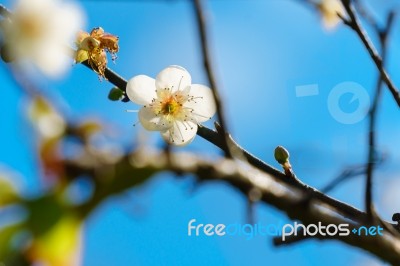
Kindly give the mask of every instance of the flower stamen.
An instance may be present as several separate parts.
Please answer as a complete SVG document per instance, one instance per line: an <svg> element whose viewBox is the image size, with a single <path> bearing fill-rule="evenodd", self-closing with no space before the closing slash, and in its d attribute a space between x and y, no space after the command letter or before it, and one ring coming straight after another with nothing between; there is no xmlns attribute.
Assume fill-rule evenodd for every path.
<svg viewBox="0 0 400 266"><path fill-rule="evenodd" d="M143 106L139 114L141 124L149 131L160 131L165 140L173 144L180 146L187 144L195 137L199 123L209 120L216 110L211 90L205 86L197 84L191 85L191 78L188 72L184 69L178 66L170 66L159 73L155 80L143 75L136 76L129 81L127 87L127 96L134 102Z"/></svg>

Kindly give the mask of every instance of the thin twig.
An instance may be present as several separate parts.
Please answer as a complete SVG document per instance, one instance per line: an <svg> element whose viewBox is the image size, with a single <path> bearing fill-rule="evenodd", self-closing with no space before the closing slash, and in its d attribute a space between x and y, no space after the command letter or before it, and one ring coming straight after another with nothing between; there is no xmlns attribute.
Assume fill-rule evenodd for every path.
<svg viewBox="0 0 400 266"><path fill-rule="evenodd" d="M367 166L363 165L360 167L354 167L350 169L346 169L338 176L332 180L326 185L322 188L320 189L321 193L327 194L329 192L341 184L345 181L350 179L351 178L366 174L366 167ZM307 206L305 205L309 204L312 199L312 195L309 195L305 198L304 198L300 205Z"/></svg>
<svg viewBox="0 0 400 266"><path fill-rule="evenodd" d="M374 212L373 201L373 174L375 166L376 160L376 120L380 101L382 93L383 81L382 75L379 75L377 82L375 95L373 101L372 105L369 111L368 153L367 160L367 169L365 189L365 205L367 214L371 219ZM394 19L394 13L389 13L385 29L381 32L377 26L375 28L379 36L380 43L381 47L382 59L382 66L385 63L387 55L387 43L388 37L392 28L393 23Z"/></svg>
<svg viewBox="0 0 400 266"><path fill-rule="evenodd" d="M271 166L261 160L247 151L234 141L229 134L223 134L222 127L216 123L216 127L220 130L217 132L203 126L198 127L197 135L208 141L218 147L226 153L229 153L228 149L231 150L231 147L237 151L236 154L241 154L244 159L250 164L262 171L271 175L285 183L296 187L303 190L311 196L335 207L340 212L352 218L355 213L361 217L363 216L363 212L355 208L340 201L338 201L303 183L298 178L289 178L283 173ZM121 89L121 90L126 91L127 81L122 77L110 69L106 67L105 76L108 81ZM95 72L90 65L84 62L84 65Z"/></svg>
<svg viewBox="0 0 400 266"><path fill-rule="evenodd" d="M271 175L278 179L282 182L286 184L290 185L302 190L308 195L313 198L320 200L330 205L335 206L335 208L345 216L351 217L356 213L361 217L365 214L357 209L340 201L336 200L308 185L303 183L298 179L289 178L283 173L271 166L261 160L243 148L232 139L230 135L228 135L228 139L230 144L231 145L240 151L247 160L248 163L262 171ZM203 126L199 128L197 134L211 143L222 149L223 148L222 143L221 136L216 132Z"/></svg>
<svg viewBox="0 0 400 266"><path fill-rule="evenodd" d="M375 222L383 225L385 229L389 231L394 235L398 235L398 232L387 226L386 225L375 212L373 205L373 172L377 164L383 162L383 159L377 160L376 155L376 119L383 86L384 85L382 75L380 75L377 81L376 90L372 105L369 111L368 157L366 165L358 168L344 171L343 173L321 190L321 192L326 193L342 182L356 176L366 174L365 193L365 202L367 217L371 223L375 218ZM385 62L387 55L387 45L388 37L392 28L394 19L394 14L392 11L388 16L387 21L384 29L380 29L377 23L370 14L367 13L365 9L362 9L364 17L365 15L368 21L379 37L382 53L382 63ZM273 241L274 245L286 245L296 243L311 238L301 234L302 232L296 236L291 236L284 242L278 237L274 238ZM357 0L357 8L361 7ZM309 195L306 200L311 200Z"/></svg>
<svg viewBox="0 0 400 266"><path fill-rule="evenodd" d="M363 175L366 175L367 171L367 166L364 164L360 165L359 165L348 167L349 168L343 170L340 174L332 180L326 185L319 190L323 193L327 193L331 191L337 187L344 182L356 177ZM383 157L377 158L379 159L375 158L374 165L374 167L381 165L385 162L386 158L382 156Z"/></svg>
<svg viewBox="0 0 400 266"><path fill-rule="evenodd" d="M360 15L360 17L364 19L375 31L380 32L380 27L374 16L368 11L366 7L362 2L364 1L358 0L353 0L353 4L355 8L355 9Z"/></svg>
<svg viewBox="0 0 400 266"><path fill-rule="evenodd" d="M197 24L199 34L204 66L207 76L209 84L213 93L214 98L216 106L217 115L224 137L227 132L227 124L225 118L224 111L218 88L213 69L212 69L210 52L208 47L207 32L206 17L203 10L201 0L194 0L194 6ZM223 151L227 157L231 157L232 155L229 148L227 139L225 137L222 143L224 147Z"/></svg>
<svg viewBox="0 0 400 266"><path fill-rule="evenodd" d="M363 212L355 208L340 201L334 199L307 185L303 183L298 179L289 178L283 173L271 166L261 160L244 149L234 141L230 135L226 134L224 138L221 134L208 128L200 125L196 134L218 147L225 152L227 152L229 146L231 146L238 150L248 162L250 164L264 172L272 175L276 178L287 184L294 186L305 191L315 198L333 206L340 212L351 217L355 213L359 216L363 217ZM107 80L125 92L127 81L109 68L107 68L105 74ZM84 64L90 69L94 71L89 64ZM228 145L224 145L224 141L229 142ZM217 126L220 130L223 128Z"/></svg>
<svg viewBox="0 0 400 266"><path fill-rule="evenodd" d="M199 167L194 171L188 171L186 166L182 166L181 171L194 172L202 179L212 181L221 179L242 191L247 193L251 189L257 186L261 191L261 199L265 202L277 207L285 212L291 217L304 219L305 222L311 222L318 218L325 219L325 222L332 222L336 223L346 221L347 218L352 218L360 224L364 221L365 213L362 212L351 206L331 198L295 179L293 180L287 178L284 174L258 159L246 151L236 144L236 148L240 149L249 161L276 174L272 176L263 174L258 178L247 172L243 171L234 172L231 174L222 171L215 162L203 165L196 163ZM367 238L361 240L353 237L343 238L338 239L351 245L358 246L370 251L388 261L396 263L400 261L396 252L397 239L391 239L389 235L388 237L376 238L386 249L382 251L376 244L375 239ZM315 208L302 210L293 208L295 201L299 199L303 193L314 193L317 203ZM224 131L221 138L221 133L210 130L207 132L215 145L220 145L225 152L229 154L228 145L228 140L235 144L233 140L228 138ZM107 68L106 73L106 78L112 83L125 91L126 87L126 80ZM119 183L114 187L112 193L118 193L132 186L139 184L140 180L129 178L127 183L120 182L121 179L116 179ZM160 169L168 169L165 164L159 169L154 169L154 165L145 170L143 166L134 170L135 176L140 176L143 180L153 173L146 170L152 170L157 173ZM91 171L96 172L97 167L89 168L81 168L78 162L70 166L72 170L76 170L78 175L86 171ZM131 157L127 157L119 161L123 167L117 169L129 169L133 167ZM98 204L106 196L110 196L106 192L110 191L108 186L104 191L100 191L95 199L94 203ZM287 189L279 193L273 189L275 180L279 180L278 188L282 186ZM160 160L159 154L149 161ZM326 212L327 207L335 213ZM292 186L283 186L288 183L293 184ZM206 128L200 127L199 132ZM88 210L83 207L83 213ZM96 160L88 160L91 162L96 162ZM346 212L348 216L342 217ZM136 170L143 170L138 173ZM220 127L224 130L224 126Z"/></svg>
<svg viewBox="0 0 400 266"><path fill-rule="evenodd" d="M367 33L363 27L356 14L356 12L350 0L341 0L346 11L349 16L349 19L342 17L344 23L352 28L356 32L375 64L383 80L387 85L387 86L394 98L398 106L400 107L400 94L389 75L383 66L383 62L375 47L369 37Z"/></svg>

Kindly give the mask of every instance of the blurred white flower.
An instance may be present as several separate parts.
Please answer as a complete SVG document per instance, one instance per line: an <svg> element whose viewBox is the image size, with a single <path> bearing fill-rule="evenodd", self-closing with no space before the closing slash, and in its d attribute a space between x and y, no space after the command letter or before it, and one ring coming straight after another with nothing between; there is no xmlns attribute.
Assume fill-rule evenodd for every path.
<svg viewBox="0 0 400 266"><path fill-rule="evenodd" d="M43 138L57 138L61 136L65 132L66 128L66 123L61 115L44 99L40 97L35 97L32 101L28 107L28 113L31 120L36 126L38 131Z"/></svg>
<svg viewBox="0 0 400 266"><path fill-rule="evenodd" d="M82 26L84 18L83 13L79 7L71 2L64 2L60 0L18 0L15 5L12 16L11 21L4 23L4 39L6 43L8 56L18 62L30 62L37 66L46 76L55 77L62 75L67 68L71 66L71 60L68 56L66 48L69 42L73 40L79 30Z"/></svg>
<svg viewBox="0 0 400 266"><path fill-rule="evenodd" d="M216 110L214 99L211 91L207 86L196 84L191 84L191 76L185 69L179 66L169 66L160 72L155 79L142 75L136 76L128 81L126 90L129 99L133 102L144 106L139 110L139 120L145 129L152 131L160 131L165 140L176 145L184 145L190 143L195 137L199 123L209 120L215 114Z"/></svg>
<svg viewBox="0 0 400 266"><path fill-rule="evenodd" d="M316 5L321 14L323 22L325 28L329 30L335 28L341 21L341 17L340 19L339 15L344 16L345 12L344 8L340 0L320 0Z"/></svg>
<svg viewBox="0 0 400 266"><path fill-rule="evenodd" d="M51 138L60 136L64 132L66 127L65 122L61 116L59 114L55 113L49 113L38 118L37 125L39 131L42 136L46 138Z"/></svg>

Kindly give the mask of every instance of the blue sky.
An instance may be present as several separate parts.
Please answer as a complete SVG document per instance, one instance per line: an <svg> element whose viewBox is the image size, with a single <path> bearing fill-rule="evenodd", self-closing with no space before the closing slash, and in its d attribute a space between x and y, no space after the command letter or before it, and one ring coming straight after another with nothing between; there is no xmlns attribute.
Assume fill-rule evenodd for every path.
<svg viewBox="0 0 400 266"><path fill-rule="evenodd" d="M293 169L303 181L319 188L338 175L344 167L365 162L367 124L365 118L356 124L344 124L337 121L328 109L329 94L336 85L347 81L359 83L368 94L372 96L377 73L367 53L354 33L342 25L330 33L323 29L317 13L295 1L286 0L256 1L236 1L211 0L206 2L209 21L212 58L227 112L229 128L240 144L261 158L278 167L273 159L273 149L278 145L283 145L291 151ZM369 255L340 243L311 241L285 248L274 248L269 238L259 237L249 240L239 237L187 237L187 222L193 218L205 223L245 223L246 199L235 190L223 184L204 184L193 191L192 178L178 179L166 174L155 177L142 187L111 199L97 209L84 226L84 265L244 265L292 265L358 265L374 259ZM121 38L117 64L109 66L128 79L139 74L154 76L165 67L173 64L183 66L190 72L195 83L207 83L203 69L192 6L189 1L80 1L87 14L87 30L99 26ZM40 88L61 101L71 117L78 119L93 117L109 122L109 126L118 133L115 141L127 146L141 131L140 127L131 127L137 120L136 115L124 110L139 108L132 103L124 104L107 101L108 90L112 87L107 81L99 82L97 76L82 66L76 65L65 79L60 81L43 81ZM19 173L24 184L24 191L31 193L41 187L35 152L36 140L22 110L26 103L26 98L13 83L9 74L2 63L0 78L1 88L5 93L0 99L3 110L0 114L2 145L0 159L2 165ZM398 109L390 95L385 89L378 126L379 132L378 139L380 150L389 153L389 160L377 175L376 188L379 203L385 191L385 183L392 181L400 170L397 163L400 153L394 148L400 144L398 138L400 127ZM333 196L362 208L363 184L359 178L349 182L332 192ZM395 32L390 43L390 58L388 68L396 84L400 84L400 76L397 72L399 52L399 33ZM257 218L263 223L289 222L284 215L270 207L261 204L256 207ZM185 150L215 155L220 152L199 137ZM381 21L387 9L398 1L374 1L368 3ZM296 98L296 87L311 84L318 85L318 95ZM339 107L350 114L360 102L350 102L351 94L340 99ZM390 219L392 213L400 208L399 202L389 206L377 205L385 219ZM154 143L161 143L159 135L147 132Z"/></svg>

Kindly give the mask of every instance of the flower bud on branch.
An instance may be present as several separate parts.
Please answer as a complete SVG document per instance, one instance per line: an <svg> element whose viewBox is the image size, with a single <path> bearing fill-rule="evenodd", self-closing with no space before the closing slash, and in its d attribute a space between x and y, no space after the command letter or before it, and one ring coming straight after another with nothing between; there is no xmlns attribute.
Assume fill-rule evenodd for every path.
<svg viewBox="0 0 400 266"><path fill-rule="evenodd" d="M283 168L285 172L286 176L290 177L294 177L294 173L292 172L292 168L290 163L289 160L290 155L288 151L283 147L281 146L279 146L275 148L274 155L275 159Z"/></svg>

